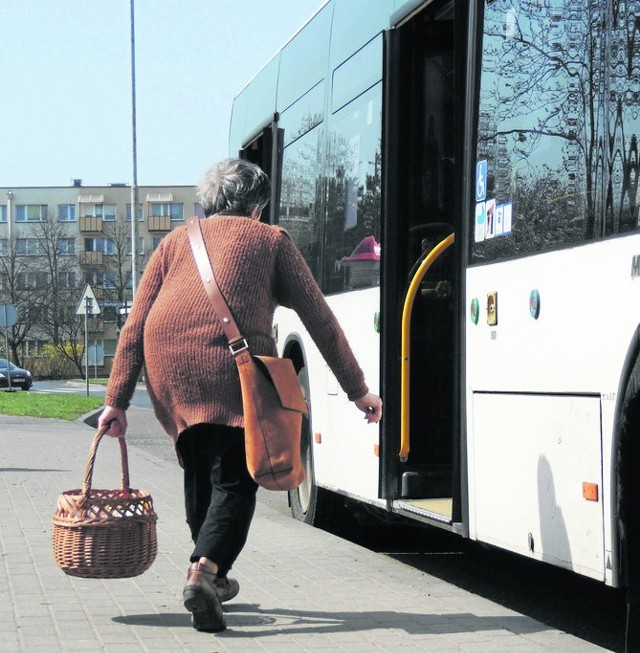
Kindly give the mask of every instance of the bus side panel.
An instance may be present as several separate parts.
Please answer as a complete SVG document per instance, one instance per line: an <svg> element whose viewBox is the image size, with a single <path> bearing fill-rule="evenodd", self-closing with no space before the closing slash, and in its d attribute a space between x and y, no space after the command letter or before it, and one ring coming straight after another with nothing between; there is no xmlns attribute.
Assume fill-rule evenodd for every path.
<svg viewBox="0 0 640 653"><path fill-rule="evenodd" d="M384 505L378 498L379 470L379 459L377 455L379 429L377 425L368 425L363 418L363 414L349 401L295 313L289 309L278 308L275 319L278 333L278 342L281 346L291 334L300 334L303 340L310 388L310 396L312 408L311 423L312 432L319 436L313 444L314 470L317 484L331 490L339 490L345 494L372 504ZM371 391L378 394L379 364L379 335L374 328L374 308L379 304L379 288L332 296L327 299L333 311L341 316L341 325L364 374Z"/></svg>
<svg viewBox="0 0 640 653"><path fill-rule="evenodd" d="M542 395L592 395L601 398L601 412L596 423L602 430L602 447L603 485L606 584L614 583L614 570L607 564L613 547L612 524L616 517L611 511L611 486L616 480L611 473L612 437L615 401L628 346L640 320L640 285L630 272L640 241L639 236L631 235L529 257L469 268L466 281L466 306L471 307L474 299L479 303L479 314L475 324L469 309L466 316L467 388L467 442L471 466L476 437L472 412L473 394L478 392L515 393ZM493 468L477 469L469 468L469 497L472 502L479 473L493 474ZM488 324L487 302L490 296L497 300L497 325ZM530 298L533 289L539 294L539 314L536 319L531 313ZM473 514L470 514L470 534L474 537ZM610 308L616 306L626 308L614 313ZM570 538L581 536L570 532ZM535 487L525 491L535 493Z"/></svg>
<svg viewBox="0 0 640 653"><path fill-rule="evenodd" d="M600 400L596 397L473 393L473 425L475 437L473 463L476 481L473 502L477 539L545 562L564 567L599 580L604 580L604 552Z"/></svg>

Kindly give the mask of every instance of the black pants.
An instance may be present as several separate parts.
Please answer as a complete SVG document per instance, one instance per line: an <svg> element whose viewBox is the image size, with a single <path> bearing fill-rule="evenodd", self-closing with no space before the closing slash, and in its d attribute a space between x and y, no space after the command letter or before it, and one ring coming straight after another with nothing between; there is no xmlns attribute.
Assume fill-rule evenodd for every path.
<svg viewBox="0 0 640 653"><path fill-rule="evenodd" d="M219 568L218 577L225 577L242 550L247 538L256 503L257 485L247 471L243 429L211 424L199 424L184 431L178 439L178 449L183 461L186 516L195 546L190 562L196 562L203 556L217 564Z"/></svg>

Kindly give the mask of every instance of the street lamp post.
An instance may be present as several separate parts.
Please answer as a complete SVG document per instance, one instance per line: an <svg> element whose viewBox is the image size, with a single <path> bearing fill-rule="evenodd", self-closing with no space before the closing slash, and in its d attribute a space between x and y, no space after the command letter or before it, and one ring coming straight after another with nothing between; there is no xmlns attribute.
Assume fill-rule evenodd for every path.
<svg viewBox="0 0 640 653"><path fill-rule="evenodd" d="M134 297L137 287L137 211L138 198L137 177L137 147L136 124L136 92L135 69L135 31L134 8L134 0L130 0L130 20L131 42L131 79L132 89L131 93L132 101L132 153L133 175L131 190L131 266L132 288L132 298Z"/></svg>
<svg viewBox="0 0 640 653"><path fill-rule="evenodd" d="M8 191L6 195L7 199L7 221L8 229L7 233L8 237L8 242L11 243L12 229L12 204L14 196L13 191Z"/></svg>

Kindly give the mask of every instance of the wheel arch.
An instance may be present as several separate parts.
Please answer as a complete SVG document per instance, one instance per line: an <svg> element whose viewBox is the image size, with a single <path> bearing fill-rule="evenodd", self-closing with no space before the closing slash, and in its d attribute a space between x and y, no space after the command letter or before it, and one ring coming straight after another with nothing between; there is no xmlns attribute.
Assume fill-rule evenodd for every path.
<svg viewBox="0 0 640 653"><path fill-rule="evenodd" d="M640 460L640 324L631 338L623 366L616 399L611 457L611 490L612 532L614 540L612 544L614 585L627 587L640 581L640 483L637 479L637 471Z"/></svg>
<svg viewBox="0 0 640 653"><path fill-rule="evenodd" d="M302 340L300 334L294 332L289 334L286 339L283 346L283 356L291 359L297 372L299 372L302 368L307 366L307 358Z"/></svg>

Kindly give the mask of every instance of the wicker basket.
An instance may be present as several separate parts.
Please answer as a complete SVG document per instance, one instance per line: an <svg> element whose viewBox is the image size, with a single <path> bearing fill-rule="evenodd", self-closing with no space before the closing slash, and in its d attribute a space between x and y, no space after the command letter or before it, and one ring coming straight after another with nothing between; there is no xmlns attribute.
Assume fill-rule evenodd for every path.
<svg viewBox="0 0 640 653"><path fill-rule="evenodd" d="M56 512L53 516L53 549L56 563L66 574L84 578L126 578L140 575L152 565L157 553L156 515L151 496L146 492L130 488L126 443L123 438L119 438L122 467L122 488L115 490L98 490L91 487L95 458L98 445L108 427L102 427L95 435L89 455L82 489L69 490L58 496Z"/></svg>

